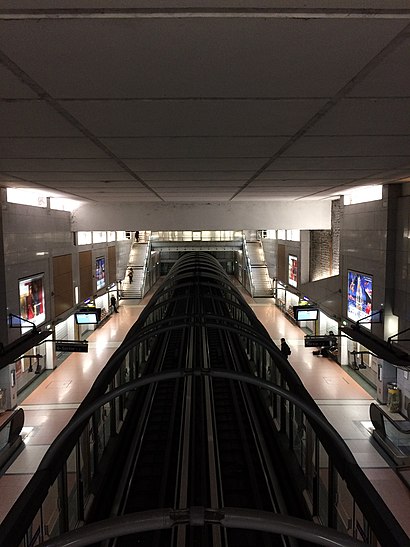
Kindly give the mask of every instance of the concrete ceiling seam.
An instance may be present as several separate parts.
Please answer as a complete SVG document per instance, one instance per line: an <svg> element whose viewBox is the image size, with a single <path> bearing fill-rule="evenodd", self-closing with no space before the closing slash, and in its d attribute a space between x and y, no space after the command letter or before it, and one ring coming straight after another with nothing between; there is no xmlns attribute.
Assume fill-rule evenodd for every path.
<svg viewBox="0 0 410 547"><path fill-rule="evenodd" d="M396 19L410 19L410 8L349 8L305 8L268 8L264 7L236 8L229 7L221 8L193 7L150 8L76 8L0 9L0 19L10 20L17 19L71 19L90 18L94 19L103 18L117 19L124 18L249 18L297 18L308 19L335 18Z"/></svg>
<svg viewBox="0 0 410 547"><path fill-rule="evenodd" d="M55 99L15 63L0 50L0 63L10 70L16 77L36 93L41 100L45 102L54 110L59 114L71 125L81 133L96 146L101 150L111 159L116 162L119 166L159 199L160 201L164 201L162 197L156 192L105 145L102 142Z"/></svg>
<svg viewBox="0 0 410 547"><path fill-rule="evenodd" d="M410 25L407 25L404 29L372 59L348 82L336 93L332 99L328 100L324 106L312 117L264 164L231 198L232 201L244 190L261 174L269 167L286 151L303 136L339 102L353 89L355 85L361 81L377 66L409 37L410 29Z"/></svg>
<svg viewBox="0 0 410 547"><path fill-rule="evenodd" d="M3 186L43 187L91 204L164 203L246 203L316 201L330 200L358 185L399 183L410 178L410 71L409 0L374 1L370 10L368 0L355 0L353 9L339 7L354 3L350 0L306 0L302 5L295 0L284 0L280 5L298 7L272 8L271 0L241 0L240 4L227 0L222 9L216 0L175 0L171 3L163 0L132 0L132 9L118 8L115 0L87 3L80 0L62 0L67 9L59 9L49 0L3 1L0 10L0 48L4 57L0 67L0 176ZM96 4L107 9L83 9Z"/></svg>

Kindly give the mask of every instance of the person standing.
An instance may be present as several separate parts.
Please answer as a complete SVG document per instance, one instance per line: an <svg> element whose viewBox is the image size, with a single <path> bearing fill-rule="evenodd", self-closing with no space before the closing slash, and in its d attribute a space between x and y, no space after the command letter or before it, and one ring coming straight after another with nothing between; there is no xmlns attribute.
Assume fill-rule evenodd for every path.
<svg viewBox="0 0 410 547"><path fill-rule="evenodd" d="M134 268L130 267L128 272L129 282L131 284L133 280L133 269Z"/></svg>
<svg viewBox="0 0 410 547"><path fill-rule="evenodd" d="M139 241L139 231L136 231L135 234L135 239L138 244Z"/></svg>
<svg viewBox="0 0 410 547"><path fill-rule="evenodd" d="M112 307L114 312L117 313L118 313L116 302L116 299L114 295L112 295L110 301Z"/></svg>
<svg viewBox="0 0 410 547"><path fill-rule="evenodd" d="M287 360L290 355L291 355L291 351L289 346L286 341L285 338L281 338L281 346L280 350L282 354Z"/></svg>

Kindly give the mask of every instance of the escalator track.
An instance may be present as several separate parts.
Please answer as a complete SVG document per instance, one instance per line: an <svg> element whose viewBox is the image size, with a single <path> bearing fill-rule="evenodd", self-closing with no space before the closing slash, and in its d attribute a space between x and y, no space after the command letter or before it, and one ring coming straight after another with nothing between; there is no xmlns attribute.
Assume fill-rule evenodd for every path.
<svg viewBox="0 0 410 547"><path fill-rule="evenodd" d="M127 477L127 492L119 513L124 514L164 507L183 509L194 506L207 507L251 507L267 511L279 511L272 489L273 481L269 478L264 461L267 456L262 457L255 430L256 416L250 417L249 390L236 382L199 376L189 376L181 380L160 382L150 393L149 409L139 444L134 456L131 475ZM250 372L246 356L238 337L217 327L211 329L206 323L206 317L229 317L229 310L224 304L216 288L209 286L205 291L201 285L187 286L175 289L173 303L167 313L170 318L183 315L192 318L183 329L173 331L166 341L159 341L160 352L153 350L156 362L161 364L157 371L174 370L176 366L188 368L215 368ZM217 525L200 528L182 526L166 531L145 533L138 536L138 545L199 545L231 546L242 547L257 544L263 546L289 545L284 538L260 532L222 530ZM136 537L127 536L117 539L116 546L135 545ZM153 372L153 365L146 369Z"/></svg>
<svg viewBox="0 0 410 547"><path fill-rule="evenodd" d="M170 507L181 510L191 507L226 507L251 508L274 513L288 512L278 488L279 482L274 471L276 458L269 451L270 443L263 443L264 428L258 405L259 392L232 380L210 377L206 375L189 375L177 380L158 382L145 389L137 399L136 410L127 416L127 422L135 427L135 438L129 440L130 451L128 464L124 466L124 473L118 480L119 487L110 516L123 515L154 509ZM193 266L196 282L190 283L185 276L168 294L168 303L160 324L181 325L160 336L154 336L145 373L150 374L183 369L212 369L251 373L251 366L240 334L223 327L229 324L232 312L225 300L223 291L211 276L197 272ZM122 537L107 545L126 547L137 544L143 546L184 546L246 547L251 545L288 547L300 544L279 535L243 530L223 529L216 525L197 527L182 525L165 531L150 532Z"/></svg>

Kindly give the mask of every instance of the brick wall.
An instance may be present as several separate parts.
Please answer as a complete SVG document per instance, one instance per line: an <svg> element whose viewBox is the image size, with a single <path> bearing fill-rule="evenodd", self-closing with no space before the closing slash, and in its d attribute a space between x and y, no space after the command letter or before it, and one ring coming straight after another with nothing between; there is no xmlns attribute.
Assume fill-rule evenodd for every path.
<svg viewBox="0 0 410 547"><path fill-rule="evenodd" d="M313 230L310 235L310 281L316 281L328 277L332 275L332 237L331 230Z"/></svg>
<svg viewBox="0 0 410 547"><path fill-rule="evenodd" d="M340 253L340 241L341 225L341 221L343 210L342 199L332 200L331 219L332 259L331 268L332 272L331 275L339 275Z"/></svg>
<svg viewBox="0 0 410 547"><path fill-rule="evenodd" d="M310 281L315 281L339 274L340 231L341 227L342 207L341 200L333 200L331 212L332 224L331 230L315 230L310 232Z"/></svg>

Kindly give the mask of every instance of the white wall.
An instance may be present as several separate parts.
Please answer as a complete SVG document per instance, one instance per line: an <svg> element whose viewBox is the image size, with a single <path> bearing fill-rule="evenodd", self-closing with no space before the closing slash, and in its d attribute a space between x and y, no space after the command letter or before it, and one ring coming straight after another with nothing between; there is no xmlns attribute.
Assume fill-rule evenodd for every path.
<svg viewBox="0 0 410 547"><path fill-rule="evenodd" d="M262 244L264 252L265 261L268 269L269 277L273 279L277 277L277 239L262 238Z"/></svg>
<svg viewBox="0 0 410 547"><path fill-rule="evenodd" d="M125 278L127 267L129 263L129 259L132 243L129 239L123 241L117 242L116 247L116 279L121 280Z"/></svg>
<svg viewBox="0 0 410 547"><path fill-rule="evenodd" d="M154 231L163 230L185 230L189 229L202 230L289 229L330 229L331 223L331 201L313 202L275 202L182 203L104 204L86 204L82 206L73 213L73 230L132 230L137 226L141 229Z"/></svg>

